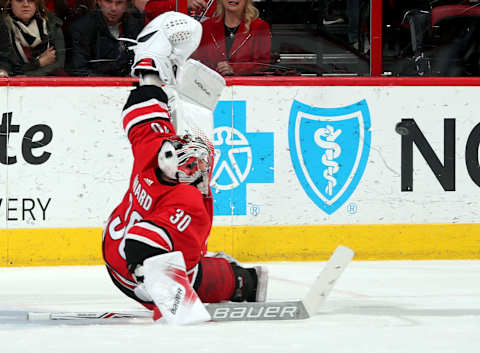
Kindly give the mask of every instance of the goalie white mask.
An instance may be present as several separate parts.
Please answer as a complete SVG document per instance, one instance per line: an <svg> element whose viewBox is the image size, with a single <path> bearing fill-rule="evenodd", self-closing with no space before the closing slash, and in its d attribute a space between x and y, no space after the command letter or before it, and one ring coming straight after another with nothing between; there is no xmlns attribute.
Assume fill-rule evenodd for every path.
<svg viewBox="0 0 480 353"><path fill-rule="evenodd" d="M203 195L208 195L208 188L211 163L212 159L209 147L205 143L202 139L198 137L194 139L189 135L182 136L184 137L175 136L165 140L158 154L158 164L161 171L166 177L179 183L192 185L198 188Z"/></svg>

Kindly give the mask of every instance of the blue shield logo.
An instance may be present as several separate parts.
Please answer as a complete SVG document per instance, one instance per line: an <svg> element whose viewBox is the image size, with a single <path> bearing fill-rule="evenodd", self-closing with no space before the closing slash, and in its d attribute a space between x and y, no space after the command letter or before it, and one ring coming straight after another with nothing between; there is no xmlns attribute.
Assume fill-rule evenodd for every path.
<svg viewBox="0 0 480 353"><path fill-rule="evenodd" d="M366 100L348 106L333 108L325 108L313 107L294 100L290 113L289 124L289 143L291 159L297 176L303 188L312 201L328 214L331 214L346 202L356 188L364 172L368 159L371 143L370 116Z"/></svg>

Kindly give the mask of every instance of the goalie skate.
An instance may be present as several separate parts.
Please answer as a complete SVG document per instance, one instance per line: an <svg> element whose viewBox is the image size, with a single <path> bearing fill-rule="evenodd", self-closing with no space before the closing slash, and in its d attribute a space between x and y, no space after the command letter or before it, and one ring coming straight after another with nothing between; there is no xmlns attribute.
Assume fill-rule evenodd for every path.
<svg viewBox="0 0 480 353"><path fill-rule="evenodd" d="M257 276L257 283L256 296L255 301L258 302L266 302L268 283L268 271L267 267L263 266L255 266L254 269L256 270Z"/></svg>

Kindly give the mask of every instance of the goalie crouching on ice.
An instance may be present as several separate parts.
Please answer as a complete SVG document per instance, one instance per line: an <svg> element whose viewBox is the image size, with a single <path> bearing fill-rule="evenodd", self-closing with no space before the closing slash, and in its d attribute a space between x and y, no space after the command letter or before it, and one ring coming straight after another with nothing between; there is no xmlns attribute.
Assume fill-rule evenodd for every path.
<svg viewBox="0 0 480 353"><path fill-rule="evenodd" d="M266 301L267 271L264 267L244 268L232 258L221 253L207 256L207 242L213 220L213 204L209 182L213 161L213 147L206 138L191 135L177 136L186 119L212 120L212 112L225 84L222 77L202 64L189 58L200 42L202 28L199 22L181 13L167 12L152 20L138 36L132 75L140 78L139 88L132 90L122 112L123 126L131 144L134 160L129 186L121 202L111 214L103 234L103 256L110 276L116 286L126 295L154 311L153 319L173 324L185 324L210 320L210 316L202 302L211 303L226 301Z"/></svg>

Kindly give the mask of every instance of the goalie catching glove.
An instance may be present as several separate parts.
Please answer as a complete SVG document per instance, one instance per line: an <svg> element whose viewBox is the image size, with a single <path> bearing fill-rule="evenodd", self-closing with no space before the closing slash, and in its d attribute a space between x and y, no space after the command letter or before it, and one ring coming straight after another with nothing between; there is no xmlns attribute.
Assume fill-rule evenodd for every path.
<svg viewBox="0 0 480 353"><path fill-rule="evenodd" d="M157 17L146 25L137 38L137 44L134 50L135 56L134 63L131 70L131 75L135 77L141 77L144 72L153 72L157 73L161 81L167 85L175 85L175 77L173 69L173 65L182 66L185 62L197 48L200 42L202 34L202 27L200 23L191 17L181 13L175 12L167 12Z"/></svg>

